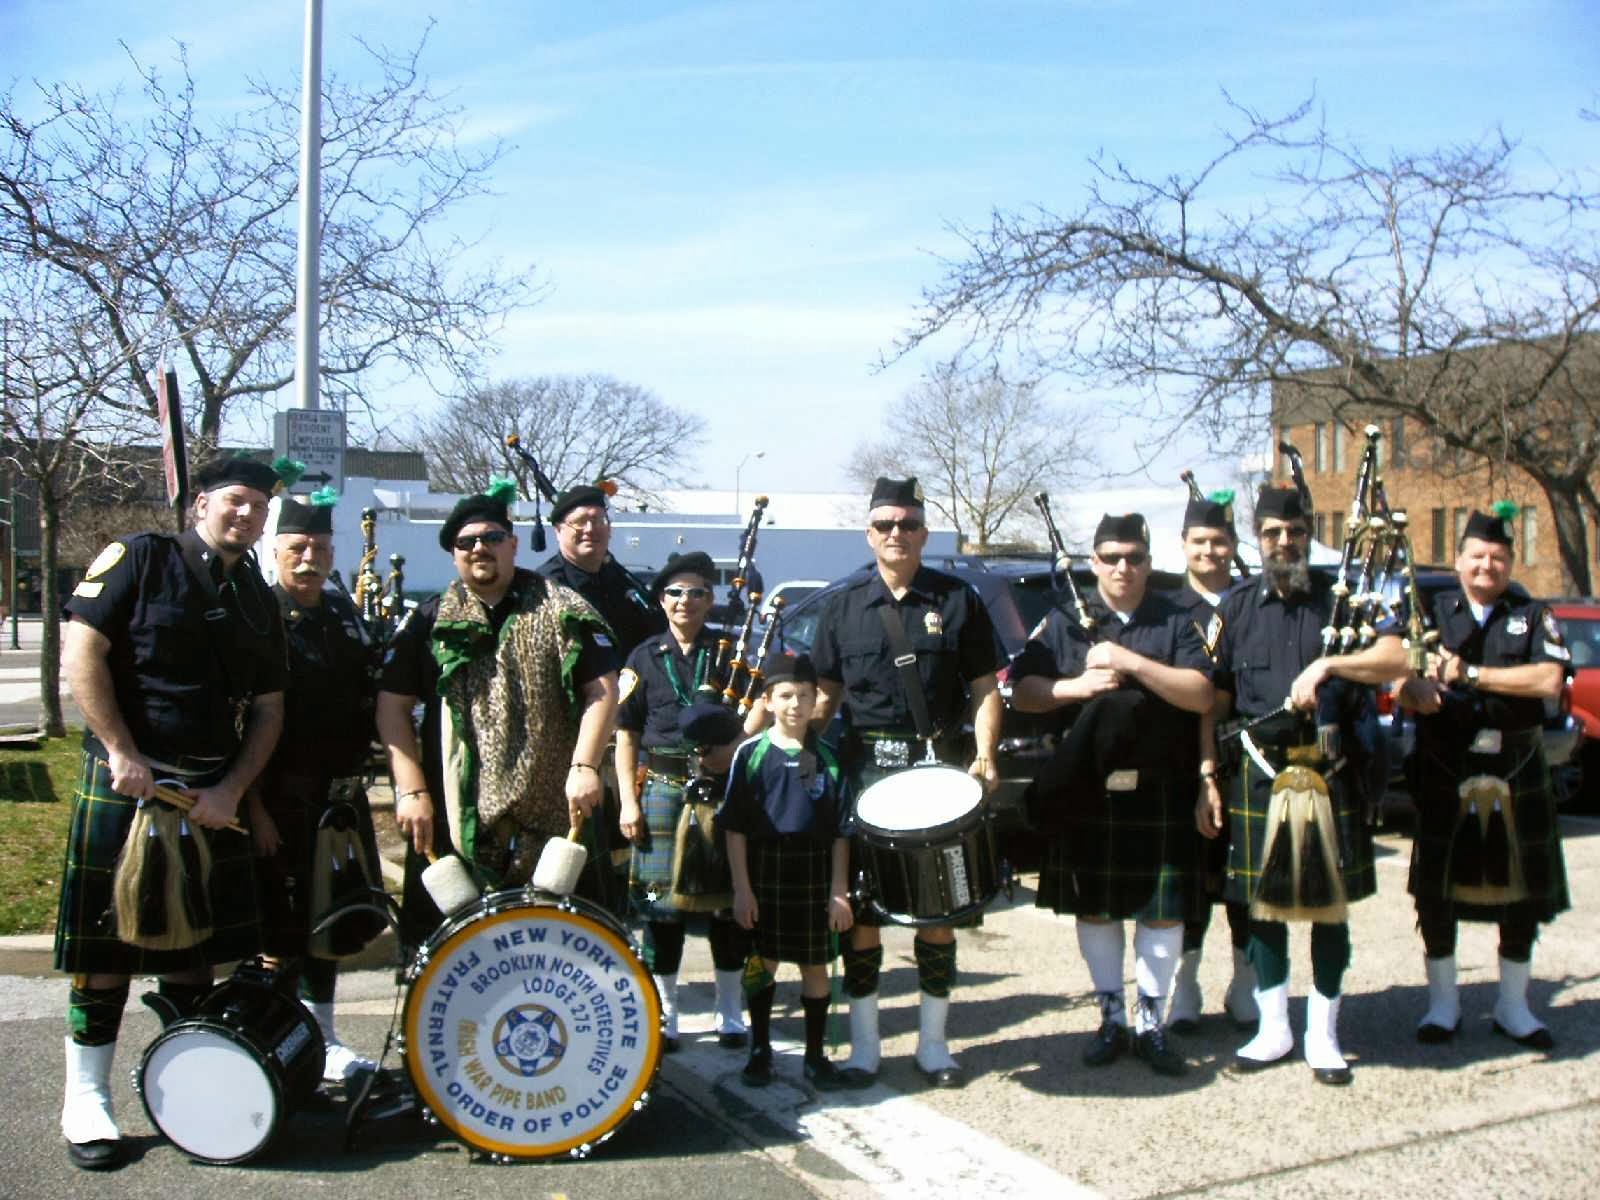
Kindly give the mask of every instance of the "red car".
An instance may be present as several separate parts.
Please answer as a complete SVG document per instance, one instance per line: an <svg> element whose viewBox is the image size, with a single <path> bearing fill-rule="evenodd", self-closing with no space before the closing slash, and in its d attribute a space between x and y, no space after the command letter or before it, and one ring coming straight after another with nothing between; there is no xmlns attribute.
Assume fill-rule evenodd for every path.
<svg viewBox="0 0 1600 1200"><path fill-rule="evenodd" d="M1586 812L1600 807L1600 601L1552 601L1551 609L1559 624L1572 657L1573 678L1570 687L1572 717L1581 725L1583 740L1579 755L1582 778L1577 802Z"/></svg>

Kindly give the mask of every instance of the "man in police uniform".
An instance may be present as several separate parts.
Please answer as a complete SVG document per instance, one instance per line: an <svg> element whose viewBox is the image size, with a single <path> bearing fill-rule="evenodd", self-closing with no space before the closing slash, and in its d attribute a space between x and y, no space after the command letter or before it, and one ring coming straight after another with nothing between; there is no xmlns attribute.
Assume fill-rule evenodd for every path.
<svg viewBox="0 0 1600 1200"><path fill-rule="evenodd" d="M1509 594L1513 539L1507 522L1511 513L1472 513L1459 546L1455 567L1461 587L1437 595L1431 616L1441 646L1424 677L1408 679L1401 691L1402 704L1418 713L1417 826L1409 882L1425 947L1430 1006L1418 1026L1418 1041L1432 1044L1452 1040L1460 1025L1455 952L1458 919L1499 924L1499 996L1493 1012L1495 1031L1526 1047L1548 1051L1555 1041L1526 1003L1532 950L1540 922L1552 920L1569 902L1556 808L1543 748L1543 701L1559 696L1571 656L1547 606Z"/></svg>
<svg viewBox="0 0 1600 1200"><path fill-rule="evenodd" d="M1083 1058L1089 1066L1104 1066L1118 1058L1129 1043L1123 990L1126 919L1134 918L1136 1000L1134 1052L1160 1074L1182 1075L1186 1063L1165 1041L1165 1005L1181 951L1184 918L1193 910L1197 845L1192 819L1195 772L1199 758L1199 717L1213 702L1209 659L1188 613L1150 588L1149 527L1140 513L1104 516L1095 532L1091 564L1099 584L1084 613L1050 612L1014 664L1012 705L1021 712L1048 712L1081 705L1078 720L1092 724L1062 742L1061 757L1041 774L1038 808L1058 809L1060 837L1053 839L1041 872L1037 904L1076 915L1077 939L1100 1002L1102 1025Z"/></svg>
<svg viewBox="0 0 1600 1200"><path fill-rule="evenodd" d="M323 818L348 821L368 846L368 862L378 862L362 775L372 743L375 687L373 648L350 599L325 586L333 566L332 517L335 497L315 492L309 505L283 498L273 542L277 581L273 589L286 633L290 661L283 730L276 750L253 793L251 828L261 862L263 941L267 953L278 959L301 959L299 991L322 1031L325 1046L324 1079L336 1083L375 1066L339 1041L332 1021L337 962L307 955L312 913L313 856Z"/></svg>
<svg viewBox="0 0 1600 1200"><path fill-rule="evenodd" d="M420 884L426 854L457 849L484 887L516 886L528 881L545 841L587 818L601 799L600 764L617 706L617 662L612 638L596 610L574 591L514 565L518 545L507 506L515 486L461 499L441 527L440 546L452 554L458 577L441 595L422 602L399 629L384 661L377 704L377 728L389 754L396 795L396 824L411 843L403 900L403 941L412 946L434 932L442 916ZM462 759L455 729L470 729L475 740L471 778L447 772L444 764ZM591 852L579 892L593 899L596 856ZM411 713L419 700L425 703L420 751Z"/></svg>
<svg viewBox="0 0 1600 1200"><path fill-rule="evenodd" d="M1233 493L1225 490L1206 498L1191 498L1186 505L1181 536L1186 565L1185 581L1175 598L1202 641L1209 662L1213 661L1222 628L1217 608L1223 594L1234 584L1231 569L1238 543L1232 508ZM1200 867L1201 903L1198 912L1185 923L1182 958L1174 982L1168 1024L1176 1033L1185 1034L1197 1031L1203 1004L1198 978L1204 942L1211 919L1213 901L1221 901L1223 877L1227 863L1228 839L1225 834L1202 842ZM1254 975L1246 953L1249 934L1247 906L1236 902L1224 902L1232 945L1232 978L1224 999L1224 1010L1235 1025L1244 1028L1256 1022L1257 1012L1253 995Z"/></svg>
<svg viewBox="0 0 1600 1200"><path fill-rule="evenodd" d="M1264 487L1258 496L1254 524L1263 555L1262 576L1231 589L1220 605L1222 627L1213 674L1218 693L1214 714L1248 720L1269 715L1289 703L1295 713L1237 738L1245 754L1230 785L1226 824L1214 760L1203 756L1197 820L1202 834L1214 838L1227 828L1231 847L1223 899L1247 905L1255 900L1267 847L1267 819L1273 780L1291 756L1314 757L1329 789L1335 828L1323 834L1336 840L1344 896L1352 903L1376 891L1371 832L1365 820L1362 782L1350 764L1321 756L1316 724L1304 715L1317 710L1319 691L1343 680L1358 686L1386 682L1404 668L1404 651L1398 636L1384 634L1371 647L1342 655L1322 656L1323 626L1331 619L1332 580L1309 573L1310 515L1295 489ZM1351 1073L1338 1045L1337 1022L1343 975L1350 959L1348 924L1324 921L1311 924L1312 990L1308 993L1304 1053L1317 1081L1335 1086L1350 1083ZM1248 955L1257 975L1258 1033L1236 1053L1235 1068L1246 1073L1283 1060L1294 1050L1288 1018L1288 931L1285 922L1252 918ZM1354 744L1358 731L1347 723L1338 730L1343 744Z"/></svg>
<svg viewBox="0 0 1600 1200"><path fill-rule="evenodd" d="M994 760L1003 710L996 675L1005 660L986 609L972 587L921 564L927 534L922 491L916 480L878 479L872 493L867 536L876 564L851 577L821 613L811 653L819 679L819 699L813 725L823 731L843 702L851 736L851 753L847 755L854 793L923 756L914 705L891 647L885 614L905 631L941 759L955 762L962 755L962 720L970 699L976 751L968 770L991 792L999 781ZM955 930L950 924L919 928L913 942L921 991L920 1033L915 1062L934 1086L960 1087L965 1076L946 1046L945 1025L956 962ZM850 1005L852 1052L842 1074L853 1085L866 1086L875 1077L880 1057L877 990L882 959L880 931L863 910L843 954Z"/></svg>
<svg viewBox="0 0 1600 1200"><path fill-rule="evenodd" d="M74 802L56 938L56 968L72 973L63 1129L72 1163L91 1170L118 1167L126 1157L112 1113L109 1075L131 975L157 974L166 1004L180 1013L192 1010L210 987L212 964L252 955L260 945L249 838L226 828L238 818L242 795L266 762L281 729L285 670L283 633L271 595L249 551L264 529L269 498L283 484L271 467L248 459L214 459L195 472L195 527L180 536L144 534L113 543L100 553L64 607L63 674L85 718L83 772ZM148 951L118 940L111 915L113 871L140 802L153 802L157 780L178 780L194 797L185 821L210 837L212 936L187 951Z"/></svg>
<svg viewBox="0 0 1600 1200"><path fill-rule="evenodd" d="M557 495L549 516L557 535L558 551L536 567L539 574L579 593L599 612L614 633L618 657L623 660L639 642L667 630L660 607L651 603L642 585L609 553L612 531L605 490L593 485L577 485Z"/></svg>

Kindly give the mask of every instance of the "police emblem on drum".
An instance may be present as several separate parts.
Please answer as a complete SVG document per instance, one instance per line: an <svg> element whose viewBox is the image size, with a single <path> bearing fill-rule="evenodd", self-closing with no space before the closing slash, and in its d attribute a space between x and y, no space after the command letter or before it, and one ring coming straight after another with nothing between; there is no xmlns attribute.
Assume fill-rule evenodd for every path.
<svg viewBox="0 0 1600 1200"><path fill-rule="evenodd" d="M512 1009L502 1017L495 1030L495 1055L501 1065L530 1079L547 1073L559 1064L567 1048L567 1035L564 1024L556 1013L541 1005L524 1005Z"/></svg>

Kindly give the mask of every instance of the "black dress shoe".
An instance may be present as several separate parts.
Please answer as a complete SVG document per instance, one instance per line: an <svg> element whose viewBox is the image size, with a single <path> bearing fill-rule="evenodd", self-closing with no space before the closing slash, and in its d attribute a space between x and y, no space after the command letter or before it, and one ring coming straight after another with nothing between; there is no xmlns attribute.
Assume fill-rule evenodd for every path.
<svg viewBox="0 0 1600 1200"><path fill-rule="evenodd" d="M1542 1026L1523 1036L1514 1035L1496 1019L1492 1026L1494 1032L1526 1048L1542 1051L1553 1050L1555 1041L1549 1030Z"/></svg>
<svg viewBox="0 0 1600 1200"><path fill-rule="evenodd" d="M842 1090L852 1085L844 1079L844 1073L826 1058L815 1060L806 1059L803 1065L804 1078L818 1091L829 1092Z"/></svg>
<svg viewBox="0 0 1600 1200"><path fill-rule="evenodd" d="M1133 1045L1133 1055L1148 1063L1156 1073L1169 1076L1181 1076L1187 1072L1187 1064L1183 1057L1171 1048L1166 1039L1164 1030L1158 1027L1136 1035Z"/></svg>
<svg viewBox="0 0 1600 1200"><path fill-rule="evenodd" d="M87 1170L110 1170L119 1168L127 1163L127 1150L122 1140L98 1140L85 1143L66 1142L69 1160L76 1167Z"/></svg>
<svg viewBox="0 0 1600 1200"><path fill-rule="evenodd" d="M967 1079L966 1071L959 1064L936 1069L926 1069L917 1063L917 1070L929 1087L948 1089L959 1089L965 1086Z"/></svg>
<svg viewBox="0 0 1600 1200"><path fill-rule="evenodd" d="M749 1035L743 1031L730 1031L718 1033L718 1043L720 1047L727 1049L739 1049L745 1047L749 1041Z"/></svg>
<svg viewBox="0 0 1600 1200"><path fill-rule="evenodd" d="M1459 1018L1455 1026L1447 1027L1432 1023L1424 1023L1418 1026L1416 1033L1416 1039L1420 1044L1435 1045L1447 1043L1454 1039L1460 1028Z"/></svg>
<svg viewBox="0 0 1600 1200"><path fill-rule="evenodd" d="M1277 1058L1269 1060L1260 1060L1246 1057L1236 1054L1229 1068L1232 1073L1241 1074L1252 1074L1287 1062L1293 1055L1293 1046L1289 1050Z"/></svg>
<svg viewBox="0 0 1600 1200"><path fill-rule="evenodd" d="M772 1052L770 1046L758 1046L752 1049L748 1060L741 1072L741 1078L747 1084L753 1087L764 1087L771 1083L773 1076Z"/></svg>
<svg viewBox="0 0 1600 1200"><path fill-rule="evenodd" d="M1347 1086L1353 1081L1353 1074L1349 1066L1337 1068L1320 1067L1312 1069L1315 1082L1329 1086Z"/></svg>
<svg viewBox="0 0 1600 1200"><path fill-rule="evenodd" d="M876 1072L870 1072L861 1068L851 1067L844 1067L837 1070L838 1077L843 1087L850 1090L862 1090L873 1086L876 1080Z"/></svg>
<svg viewBox="0 0 1600 1200"><path fill-rule="evenodd" d="M1126 1027L1114 1021L1107 1020L1102 1022L1093 1041L1083 1054L1082 1059L1085 1066L1098 1067L1109 1065L1122 1055L1127 1048L1128 1042L1128 1032Z"/></svg>

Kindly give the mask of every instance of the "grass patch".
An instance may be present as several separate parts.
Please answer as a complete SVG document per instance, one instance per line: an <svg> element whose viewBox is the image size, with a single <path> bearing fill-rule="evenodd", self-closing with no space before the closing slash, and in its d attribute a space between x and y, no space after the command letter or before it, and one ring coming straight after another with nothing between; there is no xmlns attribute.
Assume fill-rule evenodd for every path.
<svg viewBox="0 0 1600 1200"><path fill-rule="evenodd" d="M79 776L81 733L72 730L66 738L47 740L36 750L0 749L0 820L4 821L5 836L0 839L0 935L47 932L54 929L73 793Z"/></svg>

